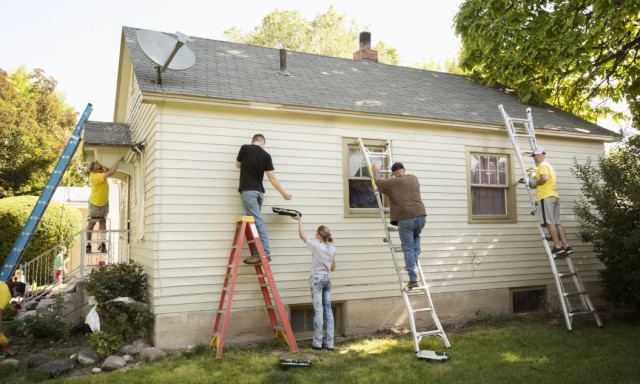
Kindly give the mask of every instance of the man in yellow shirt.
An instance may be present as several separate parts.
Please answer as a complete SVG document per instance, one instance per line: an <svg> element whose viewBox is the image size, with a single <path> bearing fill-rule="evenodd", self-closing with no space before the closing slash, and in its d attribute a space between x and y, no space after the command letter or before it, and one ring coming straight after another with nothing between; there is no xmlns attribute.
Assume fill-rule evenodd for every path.
<svg viewBox="0 0 640 384"><path fill-rule="evenodd" d="M573 252L572 248L568 245L564 229L560 222L560 204L559 197L556 186L556 176L555 171L551 165L546 161L546 153L544 148L539 147L534 150L532 156L537 167L536 176L537 182L535 186L537 195L538 203L536 212L539 224L547 229L554 243L554 248L551 250L553 255L569 254Z"/></svg>
<svg viewBox="0 0 640 384"><path fill-rule="evenodd" d="M88 208L88 217L97 218L101 218L99 225L100 230L106 230L106 220L109 210L108 198L109 194L109 186L106 178L113 176L117 170L120 161L125 160L123 156L114 162L112 167L107 170L105 170L97 159L91 163L89 168L91 172L90 177L91 193L89 197ZM97 222L92 221L87 224L87 240L91 240L91 232ZM100 249L101 252L106 252L106 244L102 243ZM91 254L91 245L87 242L86 252Z"/></svg>

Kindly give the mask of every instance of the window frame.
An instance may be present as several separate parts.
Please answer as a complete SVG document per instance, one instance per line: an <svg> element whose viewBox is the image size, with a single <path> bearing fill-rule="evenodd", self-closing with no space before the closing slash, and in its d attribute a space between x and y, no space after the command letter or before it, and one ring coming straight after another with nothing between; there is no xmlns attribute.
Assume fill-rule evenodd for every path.
<svg viewBox="0 0 640 384"><path fill-rule="evenodd" d="M502 148L474 147L469 147L466 147L466 167L467 189L468 223L473 224L498 223L517 223L516 197L513 156L512 151ZM507 166L506 173L507 180L505 186L491 186L491 188L504 188L506 201L506 215L473 215L473 199L472 188L475 187L472 183L471 176L471 159L473 155L483 156L505 157Z"/></svg>
<svg viewBox="0 0 640 384"><path fill-rule="evenodd" d="M349 149L355 147L359 148L359 143L358 138L348 137L342 137L343 155L343 195L344 217L357 218L380 216L380 210L377 208L351 208L349 204L350 200L349 191L349 179L359 179L357 178L351 178L349 170ZM387 140L381 139L363 139L364 143L367 148L375 147L379 147L383 150L386 148ZM382 199L384 207L388 207L388 198L383 194ZM391 164L385 164L386 168L390 168ZM388 158L384 160L388 163ZM366 178L360 178L364 180ZM367 178L366 180L371 180Z"/></svg>

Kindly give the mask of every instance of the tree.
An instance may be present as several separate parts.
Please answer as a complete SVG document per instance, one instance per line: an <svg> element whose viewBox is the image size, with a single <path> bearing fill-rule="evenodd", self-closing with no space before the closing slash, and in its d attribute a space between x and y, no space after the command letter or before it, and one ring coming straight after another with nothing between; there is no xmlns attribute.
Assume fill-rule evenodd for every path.
<svg viewBox="0 0 640 384"><path fill-rule="evenodd" d="M599 159L597 167L592 165L591 160L584 164L574 163L572 171L582 184L581 190L584 197L580 199L574 208L580 227L580 236L583 241L592 243L597 256L605 266L604 270L599 271L603 287L603 297L612 304L621 304L636 311L640 311L640 134L623 136L617 147Z"/></svg>
<svg viewBox="0 0 640 384"><path fill-rule="evenodd" d="M566 0L466 0L455 17L456 33L461 36L463 48L461 63L463 68L472 71L472 78L480 82L499 83L515 89L523 102L546 102L592 121L600 117L612 116L616 121L627 117L622 113L613 111L607 104L627 102L635 128L640 127L640 2L636 0L594 0L590 1Z"/></svg>
<svg viewBox="0 0 640 384"><path fill-rule="evenodd" d="M327 12L318 15L310 22L301 16L298 10L291 11L287 10L281 11L277 9L263 18L261 25L255 27L253 31L245 34L238 27L234 26L224 32L226 38L230 41L246 44L277 48L284 48L288 50L342 58L352 58L353 54L359 47L359 32L367 29L367 26L360 26L353 20L347 20L344 15L340 15L330 6ZM374 48L378 51L379 61L388 64L397 65L399 61L399 56L396 49L387 47L384 41L380 41Z"/></svg>
<svg viewBox="0 0 640 384"><path fill-rule="evenodd" d="M0 68L0 198L16 195L37 194L42 190L67 142L75 124L77 114L64 101L63 97L56 89L56 82L53 78L44 76L44 70L36 69L32 72L27 72L24 68L20 68L15 73L9 74ZM71 172L70 183L76 185L83 182L85 177L81 172L79 156L77 156L70 167L76 171Z"/></svg>

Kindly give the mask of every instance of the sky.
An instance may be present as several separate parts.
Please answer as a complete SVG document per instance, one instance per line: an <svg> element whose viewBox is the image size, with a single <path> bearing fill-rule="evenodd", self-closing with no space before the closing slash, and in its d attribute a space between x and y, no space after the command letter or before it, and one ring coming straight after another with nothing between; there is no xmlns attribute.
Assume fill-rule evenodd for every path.
<svg viewBox="0 0 640 384"><path fill-rule="evenodd" d="M0 0L0 68L11 73L23 65L28 70L43 68L46 75L57 80L57 89L65 95L66 102L81 113L89 102L94 106L89 120L112 122L113 118L122 27L126 26L172 33L179 31L189 36L219 40L225 40L224 31L235 25L246 33L261 23L263 17L275 10L298 10L306 20L312 20L317 14L326 12L332 4L337 13L361 25L369 25L374 47L380 40L399 51L402 66L406 66L425 60L443 61L448 57L456 57L461 42L454 32L453 19L462 0L397 0L390 2L376 2L369 0L313 0L236 0L232 1L198 0L35 0L22 1Z"/></svg>

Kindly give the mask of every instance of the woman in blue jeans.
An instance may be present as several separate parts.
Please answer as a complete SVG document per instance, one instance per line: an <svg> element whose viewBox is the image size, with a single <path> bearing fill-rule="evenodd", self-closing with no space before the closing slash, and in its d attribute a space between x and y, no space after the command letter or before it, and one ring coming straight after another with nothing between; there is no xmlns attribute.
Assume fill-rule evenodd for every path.
<svg viewBox="0 0 640 384"><path fill-rule="evenodd" d="M303 231L301 217L297 214L293 219L298 220L298 228L300 237L308 249L312 252L310 286L312 301L314 309L314 335L311 349L320 350L324 348L331 351L334 351L334 320L331 305L330 293L331 287L331 283L329 277L329 272L335 270L336 266L335 258L336 250L332 244L333 239L328 227L322 225L318 227L315 236L317 242L307 238ZM323 325L326 324L326 332L323 340Z"/></svg>

